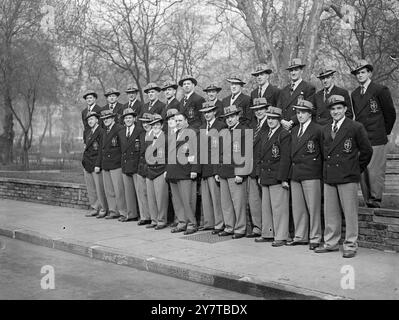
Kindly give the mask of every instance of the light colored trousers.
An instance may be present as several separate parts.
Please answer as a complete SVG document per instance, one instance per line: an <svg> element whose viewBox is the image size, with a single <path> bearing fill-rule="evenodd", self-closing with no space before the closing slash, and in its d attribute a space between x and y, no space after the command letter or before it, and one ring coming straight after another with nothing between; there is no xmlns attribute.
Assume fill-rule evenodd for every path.
<svg viewBox="0 0 399 320"><path fill-rule="evenodd" d="M99 211L100 209L107 211L108 207L105 193L102 173L96 173L94 172L90 173L84 170L84 174L90 206L94 209Z"/></svg>
<svg viewBox="0 0 399 320"><path fill-rule="evenodd" d="M109 209L109 213L115 215L121 214L119 215L127 216L127 211L125 195L123 182L122 175L122 168L111 170L103 170L103 177L106 197Z"/></svg>
<svg viewBox="0 0 399 320"><path fill-rule="evenodd" d="M343 246L344 250L352 250L356 251L357 247L358 229L358 183L347 183L345 184L339 184L335 186L324 184L324 215L325 221L324 240L326 247L333 248L338 248L341 237L342 218L341 213L341 207L343 211L345 219L346 231L345 240Z"/></svg>
<svg viewBox="0 0 399 320"><path fill-rule="evenodd" d="M275 240L281 240L279 241L287 240L289 236L289 190L282 188L281 184L275 184L277 185L262 186L262 232L261 236L264 238L270 238L274 237Z"/></svg>
<svg viewBox="0 0 399 320"><path fill-rule="evenodd" d="M134 174L133 177L134 182L136 189L136 194L139 208L140 220L151 220L151 217L149 212L148 199L147 191L146 178L138 174Z"/></svg>
<svg viewBox="0 0 399 320"><path fill-rule="evenodd" d="M197 182L192 180L179 180L175 183L170 183L170 185L172 196L172 201L174 209L175 214L177 218L178 222L177 228L182 229L193 229L197 227L197 223L195 215L196 205Z"/></svg>
<svg viewBox="0 0 399 320"><path fill-rule="evenodd" d="M258 183L256 178L248 177L248 199L252 224L252 233L261 234L262 218L262 207L261 188Z"/></svg>
<svg viewBox="0 0 399 320"><path fill-rule="evenodd" d="M148 198L148 203L152 224L161 226L166 225L167 221L168 203L168 185L163 174L152 180L146 177L147 192Z"/></svg>
<svg viewBox="0 0 399 320"><path fill-rule="evenodd" d="M321 182L318 178L313 180L304 180L300 182L295 181L291 181L292 210L295 232L294 241L310 241L312 243L320 243L322 235L321 226Z"/></svg>
<svg viewBox="0 0 399 320"><path fill-rule="evenodd" d="M137 205L136 190L133 177L132 175L127 175L122 173L122 176L124 187L125 196L127 208L127 219L138 218Z"/></svg>
<svg viewBox="0 0 399 320"><path fill-rule="evenodd" d="M214 176L210 176L201 180L201 190L202 210L204 218L203 226L206 228L214 228L218 230L223 230L224 226L223 216L222 211L221 205L220 186L216 181Z"/></svg>
<svg viewBox="0 0 399 320"><path fill-rule="evenodd" d="M224 231L231 233L242 234L246 234L246 216L247 194L247 181L243 181L243 183L239 184L235 183L235 178L230 178L226 179L220 178L221 201L221 205L225 227Z"/></svg>

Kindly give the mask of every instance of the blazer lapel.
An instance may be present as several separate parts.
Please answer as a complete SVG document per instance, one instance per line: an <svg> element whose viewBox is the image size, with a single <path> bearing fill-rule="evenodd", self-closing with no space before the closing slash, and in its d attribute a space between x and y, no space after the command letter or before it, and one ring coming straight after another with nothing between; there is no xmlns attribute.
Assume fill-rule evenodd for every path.
<svg viewBox="0 0 399 320"><path fill-rule="evenodd" d="M348 121L349 120L345 118L345 119L332 142L330 145L328 152L328 154L330 154L334 148L338 145L345 136L348 129L347 125ZM331 131L331 124L326 125L329 126Z"/></svg>
<svg viewBox="0 0 399 320"><path fill-rule="evenodd" d="M289 107L294 100L297 99L297 98L301 92L302 90L303 92L303 87L305 86L304 81L303 79L298 86L296 88L292 94L293 95L289 95L289 99L287 101L286 108Z"/></svg>

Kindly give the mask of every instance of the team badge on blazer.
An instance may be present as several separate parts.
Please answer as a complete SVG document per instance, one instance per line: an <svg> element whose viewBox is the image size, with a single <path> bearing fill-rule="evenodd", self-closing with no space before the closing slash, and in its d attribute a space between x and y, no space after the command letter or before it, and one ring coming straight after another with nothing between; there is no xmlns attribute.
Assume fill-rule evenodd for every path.
<svg viewBox="0 0 399 320"><path fill-rule="evenodd" d="M236 152L240 152L240 146L238 141L235 141L233 144L233 151Z"/></svg>
<svg viewBox="0 0 399 320"><path fill-rule="evenodd" d="M374 113L378 112L378 105L376 101L372 98L369 100L370 110L373 114Z"/></svg>
<svg viewBox="0 0 399 320"><path fill-rule="evenodd" d="M307 143L307 152L310 153L314 153L315 151L315 145L313 141L314 140L309 140Z"/></svg>
<svg viewBox="0 0 399 320"><path fill-rule="evenodd" d="M344 145L344 152L349 153L352 151L352 138L349 138L345 140Z"/></svg>
<svg viewBox="0 0 399 320"><path fill-rule="evenodd" d="M137 139L135 141L135 149L136 151L139 150L140 146L140 141L141 140Z"/></svg>
<svg viewBox="0 0 399 320"><path fill-rule="evenodd" d="M191 106L188 110L188 116L189 118L193 118L194 116L194 111L192 107Z"/></svg>
<svg viewBox="0 0 399 320"><path fill-rule="evenodd" d="M278 158L280 155L280 150L278 145L274 144L273 143L271 151L272 153L272 157L274 158Z"/></svg>
<svg viewBox="0 0 399 320"><path fill-rule="evenodd" d="M93 148L96 152L98 149L99 145L97 141L94 141L93 144Z"/></svg>
<svg viewBox="0 0 399 320"><path fill-rule="evenodd" d="M111 141L111 145L114 147L118 146L118 144L117 137L113 137Z"/></svg>

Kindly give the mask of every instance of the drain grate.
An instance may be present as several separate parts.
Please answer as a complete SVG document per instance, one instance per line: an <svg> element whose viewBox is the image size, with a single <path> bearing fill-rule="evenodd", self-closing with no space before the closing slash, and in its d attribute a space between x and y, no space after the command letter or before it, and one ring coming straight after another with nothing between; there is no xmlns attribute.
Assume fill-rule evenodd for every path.
<svg viewBox="0 0 399 320"><path fill-rule="evenodd" d="M225 237L221 237L216 234L214 235L210 232L198 232L200 233L195 233L195 234L182 237L180 237L180 239L196 241L208 243L216 243L229 240L232 240L232 237L230 236Z"/></svg>

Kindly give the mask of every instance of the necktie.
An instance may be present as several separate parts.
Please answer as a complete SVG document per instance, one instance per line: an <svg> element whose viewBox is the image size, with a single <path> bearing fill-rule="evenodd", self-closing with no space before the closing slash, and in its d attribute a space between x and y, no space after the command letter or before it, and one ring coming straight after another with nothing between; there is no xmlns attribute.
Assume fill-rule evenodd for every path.
<svg viewBox="0 0 399 320"><path fill-rule="evenodd" d="M129 107L132 108L133 108L133 104L132 100L129 104Z"/></svg>
<svg viewBox="0 0 399 320"><path fill-rule="evenodd" d="M291 94L292 95L294 91L295 82L291 82L290 92Z"/></svg>
<svg viewBox="0 0 399 320"><path fill-rule="evenodd" d="M111 104L110 106L110 110L113 111L115 106L115 104Z"/></svg>
<svg viewBox="0 0 399 320"><path fill-rule="evenodd" d="M187 96L185 96L183 100L183 105L185 106L188 100Z"/></svg>
<svg viewBox="0 0 399 320"><path fill-rule="evenodd" d="M303 134L303 124L300 124L300 129L298 134L298 138L300 138Z"/></svg>
<svg viewBox="0 0 399 320"><path fill-rule="evenodd" d="M211 126L210 122L208 120L207 125L207 132L210 130Z"/></svg>
<svg viewBox="0 0 399 320"><path fill-rule="evenodd" d="M359 93L363 96L365 93L365 88L362 84L361 87L361 93Z"/></svg>
<svg viewBox="0 0 399 320"><path fill-rule="evenodd" d="M332 139L335 139L336 134L338 130L338 124L337 126L338 122L336 121L334 121L333 128L331 133Z"/></svg>
<svg viewBox="0 0 399 320"><path fill-rule="evenodd" d="M269 129L268 136L267 135L267 140L270 140L272 133L272 129Z"/></svg>
<svg viewBox="0 0 399 320"><path fill-rule="evenodd" d="M324 89L324 102L326 102L328 91L327 89Z"/></svg>
<svg viewBox="0 0 399 320"><path fill-rule="evenodd" d="M126 138L129 138L131 134L130 128L127 129Z"/></svg>
<svg viewBox="0 0 399 320"><path fill-rule="evenodd" d="M259 134L261 127L261 122L259 119L258 122L257 126L255 130L254 137L255 140Z"/></svg>
<svg viewBox="0 0 399 320"><path fill-rule="evenodd" d="M259 86L258 91L258 97L262 97L262 88L263 87Z"/></svg>

